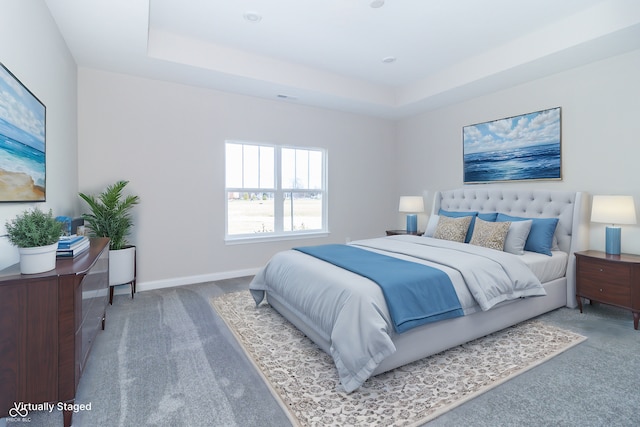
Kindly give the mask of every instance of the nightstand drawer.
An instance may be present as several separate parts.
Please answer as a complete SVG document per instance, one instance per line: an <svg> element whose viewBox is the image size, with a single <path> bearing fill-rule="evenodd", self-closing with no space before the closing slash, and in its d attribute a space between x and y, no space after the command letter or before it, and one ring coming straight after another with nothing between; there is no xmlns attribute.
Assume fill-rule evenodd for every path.
<svg viewBox="0 0 640 427"><path fill-rule="evenodd" d="M607 304L615 305L632 311L634 329L638 329L640 321L640 256L629 254L613 255L599 251L589 250L575 253L576 261L576 293L577 303L581 313L583 312L582 298Z"/></svg>
<svg viewBox="0 0 640 427"><path fill-rule="evenodd" d="M581 262L579 274L581 278L598 282L605 282L611 285L619 285L629 289L632 272L632 266L619 263L604 262L592 259L587 262Z"/></svg>
<svg viewBox="0 0 640 427"><path fill-rule="evenodd" d="M623 285L586 278L582 274L578 280L579 286L578 293L585 298L592 299L605 303L621 306L626 306L631 298L630 288L628 284Z"/></svg>

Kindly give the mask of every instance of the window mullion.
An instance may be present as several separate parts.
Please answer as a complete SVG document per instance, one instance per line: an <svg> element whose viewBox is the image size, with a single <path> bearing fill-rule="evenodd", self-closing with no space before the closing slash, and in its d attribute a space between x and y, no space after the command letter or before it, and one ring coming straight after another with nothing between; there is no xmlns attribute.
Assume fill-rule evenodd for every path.
<svg viewBox="0 0 640 427"><path fill-rule="evenodd" d="M281 149L279 146L274 153L274 159L275 165L274 169L275 177L274 212L274 227L276 233L282 233L284 229L283 221L284 213L284 193L282 189L281 157Z"/></svg>
<svg viewBox="0 0 640 427"><path fill-rule="evenodd" d="M240 147L242 147L241 156L241 184L244 189L245 183L245 148L244 144Z"/></svg>

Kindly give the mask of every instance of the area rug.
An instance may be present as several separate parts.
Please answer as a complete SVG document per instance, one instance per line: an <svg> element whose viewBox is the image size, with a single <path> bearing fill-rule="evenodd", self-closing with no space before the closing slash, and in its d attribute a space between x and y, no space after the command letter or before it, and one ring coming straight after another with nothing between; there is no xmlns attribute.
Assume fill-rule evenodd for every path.
<svg viewBox="0 0 640 427"><path fill-rule="evenodd" d="M332 358L268 305L264 303L257 308L248 291L227 294L212 299L213 306L229 327L284 409L294 425L305 426L418 426L582 342L586 337L535 320L526 322L371 378L357 390L349 394L337 390L339 380Z"/></svg>

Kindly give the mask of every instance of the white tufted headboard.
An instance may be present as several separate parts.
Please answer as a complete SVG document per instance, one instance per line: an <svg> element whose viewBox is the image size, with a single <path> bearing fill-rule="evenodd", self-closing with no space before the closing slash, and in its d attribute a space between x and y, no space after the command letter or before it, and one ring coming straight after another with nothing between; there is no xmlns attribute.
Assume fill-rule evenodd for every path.
<svg viewBox="0 0 640 427"><path fill-rule="evenodd" d="M567 268L567 306L576 307L575 292L575 263L574 252L587 249L589 245L589 234L587 214L588 194L579 192L532 190L464 188L455 190L436 192L433 205L432 213L437 214L440 209L451 211L499 212L514 216L529 217L555 217L559 218L555 234L559 249L569 254L569 262Z"/></svg>

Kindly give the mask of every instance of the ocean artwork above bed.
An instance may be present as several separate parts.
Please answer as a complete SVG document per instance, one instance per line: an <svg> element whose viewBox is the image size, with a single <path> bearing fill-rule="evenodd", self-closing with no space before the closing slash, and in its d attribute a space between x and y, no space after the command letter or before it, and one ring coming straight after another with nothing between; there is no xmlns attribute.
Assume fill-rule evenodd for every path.
<svg viewBox="0 0 640 427"><path fill-rule="evenodd" d="M561 107L554 108L463 127L463 159L464 183L483 183L501 181L541 180L562 180L561 169Z"/></svg>

